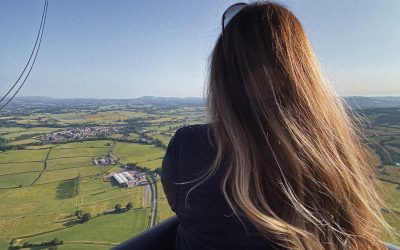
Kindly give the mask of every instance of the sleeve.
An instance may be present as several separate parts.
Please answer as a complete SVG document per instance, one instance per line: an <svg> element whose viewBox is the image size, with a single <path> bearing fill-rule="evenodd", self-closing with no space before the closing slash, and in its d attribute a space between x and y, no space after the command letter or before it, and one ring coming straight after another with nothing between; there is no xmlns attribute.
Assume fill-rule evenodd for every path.
<svg viewBox="0 0 400 250"><path fill-rule="evenodd" d="M178 159L179 147L179 139L181 131L182 130L178 129L175 134L172 138L169 143L164 157L162 162L161 175L161 179L164 190L169 204L172 210L176 213L176 209L178 197L178 187L177 183L179 182L179 168L178 163L179 163Z"/></svg>

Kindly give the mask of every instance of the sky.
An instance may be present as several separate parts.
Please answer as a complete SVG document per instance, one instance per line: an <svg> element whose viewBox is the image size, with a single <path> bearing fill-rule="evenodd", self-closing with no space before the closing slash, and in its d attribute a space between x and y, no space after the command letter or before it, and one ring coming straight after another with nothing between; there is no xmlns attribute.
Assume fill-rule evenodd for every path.
<svg viewBox="0 0 400 250"><path fill-rule="evenodd" d="M221 16L225 9L236 1L220 0L182 0L178 1L86 0L50 0L47 21L41 49L35 66L27 82L20 92L18 96L42 96L75 98L129 98L148 96L202 97L207 77L207 67L209 56L217 37L221 31L220 22ZM333 1L301 0L282 0L278 2L292 10L302 23L307 33L324 71L339 95L364 95L369 96L400 95L400 8L400 1L396 0L377 1L373 0L337 0ZM0 95L4 94L16 80L28 59L39 27L44 0L1 0L0 5Z"/></svg>

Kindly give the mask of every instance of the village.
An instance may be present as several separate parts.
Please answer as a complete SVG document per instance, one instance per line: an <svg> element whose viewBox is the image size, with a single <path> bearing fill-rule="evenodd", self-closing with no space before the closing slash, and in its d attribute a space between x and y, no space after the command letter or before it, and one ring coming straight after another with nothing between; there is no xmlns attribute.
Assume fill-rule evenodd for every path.
<svg viewBox="0 0 400 250"><path fill-rule="evenodd" d="M35 136L32 138L44 142L64 142L80 140L96 139L101 137L105 137L119 132L123 129L121 125L112 125L110 126L100 125L98 126L92 126L76 128L62 131L56 131L49 134Z"/></svg>

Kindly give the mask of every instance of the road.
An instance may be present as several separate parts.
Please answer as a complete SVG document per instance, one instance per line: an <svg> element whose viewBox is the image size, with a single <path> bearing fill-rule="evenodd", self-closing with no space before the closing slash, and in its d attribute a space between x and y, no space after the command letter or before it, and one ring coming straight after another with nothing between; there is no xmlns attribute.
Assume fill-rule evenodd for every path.
<svg viewBox="0 0 400 250"><path fill-rule="evenodd" d="M152 228L157 222L157 208L158 194L156 182L155 178L150 174L149 174L147 178L150 187L151 193L151 215L150 213L148 228Z"/></svg>

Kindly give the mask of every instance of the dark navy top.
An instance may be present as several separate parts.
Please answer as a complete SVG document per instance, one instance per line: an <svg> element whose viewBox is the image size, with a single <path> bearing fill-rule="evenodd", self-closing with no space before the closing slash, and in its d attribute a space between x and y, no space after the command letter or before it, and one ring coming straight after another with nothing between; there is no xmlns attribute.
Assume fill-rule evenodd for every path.
<svg viewBox="0 0 400 250"><path fill-rule="evenodd" d="M169 204L180 220L176 238L176 249L183 250L201 250L216 249L220 250L269 249L276 249L270 241L266 240L248 220L242 217L243 225L232 212L227 203L222 192L221 183L222 177L228 163L227 159L223 160L216 173L204 183L196 188L187 196L188 192L197 182L191 182L203 174L210 166L216 154L212 134L208 125L192 125L178 129L169 144L162 165L162 182Z"/></svg>

